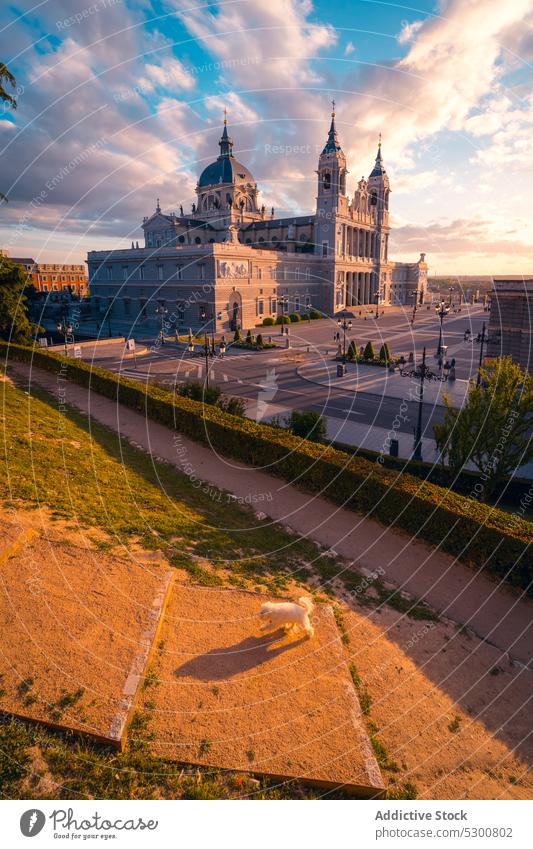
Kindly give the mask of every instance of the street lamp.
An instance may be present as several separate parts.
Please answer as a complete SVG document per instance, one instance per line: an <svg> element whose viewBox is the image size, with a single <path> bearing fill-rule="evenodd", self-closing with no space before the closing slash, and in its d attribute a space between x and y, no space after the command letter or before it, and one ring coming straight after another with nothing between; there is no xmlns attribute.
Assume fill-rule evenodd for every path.
<svg viewBox="0 0 533 849"><path fill-rule="evenodd" d="M206 390L209 390L209 364L208 360L210 351L210 349L207 332L205 334L204 354L205 354L206 375L205 382L206 386Z"/></svg>
<svg viewBox="0 0 533 849"><path fill-rule="evenodd" d="M450 308L452 304L452 294L454 290L454 287L449 287L449 304Z"/></svg>
<svg viewBox="0 0 533 849"><path fill-rule="evenodd" d="M411 325L414 325L418 303L418 289L414 289L409 292L410 295L413 299L413 311L411 321Z"/></svg>
<svg viewBox="0 0 533 849"><path fill-rule="evenodd" d="M73 326L71 322L67 320L66 316L63 316L61 320L56 324L57 331L63 335L64 339L65 355L68 356L68 337L72 337L72 342L74 342L73 331Z"/></svg>
<svg viewBox="0 0 533 849"><path fill-rule="evenodd" d="M486 339L486 325L484 321L481 334L480 343L480 353L476 386L479 386L481 381L481 370L483 362L483 354L484 346Z"/></svg>
<svg viewBox="0 0 533 849"><path fill-rule="evenodd" d="M156 314L161 315L161 328L160 333L161 345L165 345L164 336L164 327L165 317L168 313L168 309L165 308L164 305L159 305L155 310Z"/></svg>
<svg viewBox="0 0 533 849"><path fill-rule="evenodd" d="M376 310L375 319L378 320L379 318L379 311L380 295L379 290L378 290L375 295L376 305Z"/></svg>
<svg viewBox="0 0 533 849"><path fill-rule="evenodd" d="M347 323L346 318L338 319L338 326L342 328L343 332L343 357L342 361L344 367L346 364L346 331L351 330L352 326L352 322L350 319Z"/></svg>
<svg viewBox="0 0 533 849"><path fill-rule="evenodd" d="M424 394L424 382L427 380L446 381L451 368L450 364L446 362L443 369L444 374L432 372L426 364L426 346L423 349L422 361L420 365L411 370L405 371L406 362L403 356L398 361L400 376L412 378L416 380L420 380L419 405L418 409L417 426L414 440L413 459L419 461L423 461L422 452L422 413Z"/></svg>
<svg viewBox="0 0 533 849"><path fill-rule="evenodd" d="M439 317L440 321L439 342L436 354L435 356L440 358L443 354L442 346L443 334L443 320L445 316L449 313L450 309L450 305L443 300L442 300L439 305L435 308L436 314Z"/></svg>

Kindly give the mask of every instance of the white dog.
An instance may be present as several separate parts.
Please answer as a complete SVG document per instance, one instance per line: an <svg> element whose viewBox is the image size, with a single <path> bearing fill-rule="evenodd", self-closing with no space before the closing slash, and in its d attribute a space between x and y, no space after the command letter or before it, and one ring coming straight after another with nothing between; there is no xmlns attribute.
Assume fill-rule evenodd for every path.
<svg viewBox="0 0 533 849"><path fill-rule="evenodd" d="M295 628L305 631L309 638L314 637L314 630L309 619L309 615L315 607L312 601L309 597L300 597L297 603L288 602L277 603L269 602L264 603L261 607L259 615L264 622L260 629L263 632L276 630L283 626L287 632Z"/></svg>

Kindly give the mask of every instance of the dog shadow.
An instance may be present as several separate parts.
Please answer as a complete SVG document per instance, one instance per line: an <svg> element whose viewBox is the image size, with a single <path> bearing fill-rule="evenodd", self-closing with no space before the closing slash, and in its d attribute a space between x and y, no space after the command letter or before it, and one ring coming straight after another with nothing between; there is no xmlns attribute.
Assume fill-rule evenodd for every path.
<svg viewBox="0 0 533 849"><path fill-rule="evenodd" d="M287 637L282 628L277 631L259 636L250 636L231 646L215 648L201 655L195 656L174 670L175 677L188 677L203 681L226 680L255 668L298 646L307 640L306 634L296 639Z"/></svg>

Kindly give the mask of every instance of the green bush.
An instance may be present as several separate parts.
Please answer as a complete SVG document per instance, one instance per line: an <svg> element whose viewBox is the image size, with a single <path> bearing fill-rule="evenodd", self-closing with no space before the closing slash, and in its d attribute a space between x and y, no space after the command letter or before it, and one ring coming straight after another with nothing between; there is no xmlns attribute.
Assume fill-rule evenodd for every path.
<svg viewBox="0 0 533 849"><path fill-rule="evenodd" d="M289 418L287 423L289 429L295 436L315 442L323 442L326 437L326 427L324 419L318 412L294 410Z"/></svg>
<svg viewBox="0 0 533 849"><path fill-rule="evenodd" d="M263 337L261 333L259 333L256 338L256 344L258 348L259 348L263 347L264 343L264 341Z"/></svg>
<svg viewBox="0 0 533 849"><path fill-rule="evenodd" d="M287 315L279 315L276 319L276 323L277 325L286 324L290 324L291 320L289 316Z"/></svg>
<svg viewBox="0 0 533 849"><path fill-rule="evenodd" d="M234 335L234 343L242 343L243 339L242 340L242 335L239 329L236 329Z"/></svg>
<svg viewBox="0 0 533 849"><path fill-rule="evenodd" d="M291 322L296 323L300 321L301 319L300 315L297 313L294 312L289 315L289 317Z"/></svg>
<svg viewBox="0 0 533 849"><path fill-rule="evenodd" d="M387 343L386 342L381 345L379 356L379 359L388 364L391 359L390 351Z"/></svg>
<svg viewBox="0 0 533 849"><path fill-rule="evenodd" d="M311 310L310 314L310 318L313 320L321 319L322 318L322 314L319 311L315 310Z"/></svg>
<svg viewBox="0 0 533 849"><path fill-rule="evenodd" d="M198 382L190 382L184 384L178 388L178 394L183 397L189 398L196 401L203 402L204 404L215 405L218 403L221 395L221 390L216 386L212 386L206 387L205 384Z"/></svg>
<svg viewBox="0 0 533 849"><path fill-rule="evenodd" d="M371 341L368 341L365 347L364 351L363 356L365 360L371 360L375 359L375 355L372 343Z"/></svg>
<svg viewBox="0 0 533 849"><path fill-rule="evenodd" d="M245 340L246 344L251 345L255 344L254 336L253 335L250 329L247 332L246 338Z"/></svg>
<svg viewBox="0 0 533 849"><path fill-rule="evenodd" d="M271 317L265 317L262 322L263 326L272 326L275 324L275 320Z"/></svg>
<svg viewBox="0 0 533 849"><path fill-rule="evenodd" d="M347 359L350 361L355 361L357 357L357 347L355 341L351 340L349 346L348 345L347 355Z"/></svg>
<svg viewBox="0 0 533 849"><path fill-rule="evenodd" d="M268 467L270 473L327 497L334 502L381 521L385 526L403 529L408 535L420 538L470 565L486 569L498 577L533 594L533 564L527 550L533 542L533 523L433 484L355 456L350 456L329 446L302 440L285 430L229 414L215 406L208 406L156 386L145 385L84 362L66 358L38 349L0 343L0 355L24 361L74 381L210 447L214 450L253 466Z"/></svg>

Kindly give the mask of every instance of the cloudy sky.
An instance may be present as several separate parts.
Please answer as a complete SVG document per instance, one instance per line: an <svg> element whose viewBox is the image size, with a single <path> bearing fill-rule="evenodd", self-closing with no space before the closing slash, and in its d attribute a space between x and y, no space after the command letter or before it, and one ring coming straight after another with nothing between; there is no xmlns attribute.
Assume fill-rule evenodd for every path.
<svg viewBox="0 0 533 849"><path fill-rule="evenodd" d="M0 13L2 59L17 77L18 108L0 113L0 189L10 197L0 210L0 245L14 255L32 255L40 261L82 262L88 250L127 246L140 237L142 217L152 213L158 196L165 211L191 208L198 172L217 156L223 109L227 107L235 154L250 168L262 191L262 201L282 214L308 212L314 209L317 153L327 137L331 98L335 98L340 139L348 160L350 195L360 177L370 173L380 131L392 190L393 258L412 260L426 250L431 274L529 273L533 271L532 161L533 95L533 0L451 0L439 4L417 0L415 8L370 0L226 0L207 4L196 0L6 0Z"/></svg>

